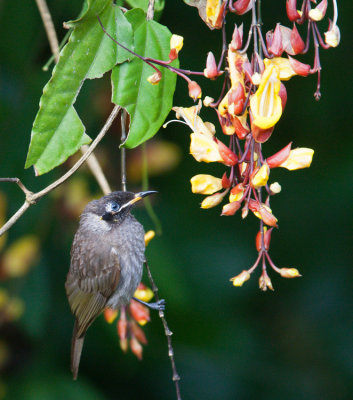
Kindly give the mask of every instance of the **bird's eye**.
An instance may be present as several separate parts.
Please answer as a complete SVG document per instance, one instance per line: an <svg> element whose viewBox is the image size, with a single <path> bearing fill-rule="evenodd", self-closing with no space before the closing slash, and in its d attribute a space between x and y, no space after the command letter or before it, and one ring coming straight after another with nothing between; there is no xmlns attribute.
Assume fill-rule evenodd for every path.
<svg viewBox="0 0 353 400"><path fill-rule="evenodd" d="M115 212L119 210L120 208L119 204L114 201L113 201L109 203L110 209L111 211Z"/></svg>

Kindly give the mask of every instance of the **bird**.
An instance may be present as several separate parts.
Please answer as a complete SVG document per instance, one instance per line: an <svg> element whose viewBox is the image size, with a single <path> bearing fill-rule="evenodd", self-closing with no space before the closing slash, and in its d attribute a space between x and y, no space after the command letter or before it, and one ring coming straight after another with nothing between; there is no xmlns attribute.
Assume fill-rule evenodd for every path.
<svg viewBox="0 0 353 400"><path fill-rule="evenodd" d="M144 228L131 213L131 209L138 201L147 196L158 192L152 191L144 191L139 193L115 191L97 200L89 201L80 217L79 226L75 235L71 249L71 262L65 285L66 293L71 310L75 317L71 348L71 368L73 379L77 379L81 354L86 332L90 326L106 307L117 309L130 303L136 289L141 280L145 258ZM154 303L148 303L135 299L153 309L164 310L165 304L164 300Z"/></svg>

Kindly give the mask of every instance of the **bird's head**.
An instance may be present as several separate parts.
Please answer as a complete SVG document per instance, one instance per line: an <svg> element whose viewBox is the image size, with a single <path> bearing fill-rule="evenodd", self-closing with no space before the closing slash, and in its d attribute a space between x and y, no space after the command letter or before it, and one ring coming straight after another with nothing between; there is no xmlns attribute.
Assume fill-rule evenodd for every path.
<svg viewBox="0 0 353 400"><path fill-rule="evenodd" d="M131 209L138 201L151 194L158 193L155 191L145 191L137 193L116 191L109 194L103 197L98 200L94 200L86 206L85 213L89 212L93 213L97 215L102 219L106 221L110 221L115 222L122 221L129 213Z"/></svg>

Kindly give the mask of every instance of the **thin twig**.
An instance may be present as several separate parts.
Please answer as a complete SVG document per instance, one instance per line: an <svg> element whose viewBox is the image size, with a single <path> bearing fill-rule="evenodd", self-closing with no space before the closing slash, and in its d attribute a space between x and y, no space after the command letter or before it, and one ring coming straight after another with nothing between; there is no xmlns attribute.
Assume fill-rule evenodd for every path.
<svg viewBox="0 0 353 400"><path fill-rule="evenodd" d="M175 383L176 392L177 400L182 400L180 392L179 381L180 381L180 377L177 371L174 356L174 350L172 345L172 341L171 337L173 333L169 328L165 316L164 311L160 310L159 312L159 316L163 324L165 335L167 337L168 347L168 355L170 359L173 374L172 379ZM151 283L153 293L157 302L160 300L158 293L158 289L154 281L148 264L146 259L145 264L148 276Z"/></svg>
<svg viewBox="0 0 353 400"><path fill-rule="evenodd" d="M71 169L60 178L46 187L42 190L36 193L33 193L26 188L23 185L18 178L1 178L0 181L11 182L18 184L21 189L22 189L26 196L26 201L22 206L0 229L0 236L4 234L24 213L29 207L37 202L37 200L44 196L61 184L67 180L72 174L76 172L79 167L84 163L105 135L109 129L112 123L118 114L120 110L120 106L115 106L100 132L99 133L88 149L75 164Z"/></svg>
<svg viewBox="0 0 353 400"><path fill-rule="evenodd" d="M55 58L55 62L57 63L59 59L59 44L56 33L52 18L48 8L45 0L36 0L37 6L39 10L47 35L51 50Z"/></svg>
<svg viewBox="0 0 353 400"><path fill-rule="evenodd" d="M126 140L127 135L126 134L126 126L127 114L126 110L123 110L121 114L121 144L120 148L121 152L121 183L122 191L126 191L127 189L127 183L126 164L126 149L123 145Z"/></svg>

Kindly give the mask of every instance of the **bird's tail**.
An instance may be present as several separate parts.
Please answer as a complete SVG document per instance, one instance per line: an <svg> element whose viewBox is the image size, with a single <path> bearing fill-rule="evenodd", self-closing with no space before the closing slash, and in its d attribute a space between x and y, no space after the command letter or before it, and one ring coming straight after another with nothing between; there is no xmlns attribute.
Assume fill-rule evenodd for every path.
<svg viewBox="0 0 353 400"><path fill-rule="evenodd" d="M76 319L75 321L72 338L71 353L71 370L73 375L73 379L76 380L77 378L79 367L80 359L84 341L84 334L79 337L78 336L78 323Z"/></svg>

